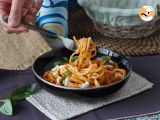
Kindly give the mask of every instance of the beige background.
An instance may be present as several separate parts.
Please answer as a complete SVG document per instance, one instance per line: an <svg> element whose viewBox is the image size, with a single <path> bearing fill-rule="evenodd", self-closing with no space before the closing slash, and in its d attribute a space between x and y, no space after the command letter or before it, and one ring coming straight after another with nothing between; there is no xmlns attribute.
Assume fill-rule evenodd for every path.
<svg viewBox="0 0 160 120"><path fill-rule="evenodd" d="M3 29L1 25L0 27L0 69L11 69L18 70L18 69L22 70L27 68L32 65L32 64L37 57L42 54L50 50L52 50L51 49L43 38L39 33L31 31L28 33L23 33L18 35L16 34L7 34Z"/></svg>

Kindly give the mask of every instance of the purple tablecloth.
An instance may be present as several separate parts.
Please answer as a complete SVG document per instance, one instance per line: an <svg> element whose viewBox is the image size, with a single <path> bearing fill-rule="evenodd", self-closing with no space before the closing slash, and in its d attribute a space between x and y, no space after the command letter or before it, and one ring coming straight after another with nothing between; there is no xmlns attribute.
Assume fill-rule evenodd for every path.
<svg viewBox="0 0 160 120"><path fill-rule="evenodd" d="M147 78L147 79L155 84L153 89L147 91L143 93L127 99L118 102L110 105L104 106L104 107L80 116L76 118L73 119L76 120L90 120L88 119L95 120L105 120L111 118L124 117L129 116L154 112L160 111L160 93L159 95L160 87L160 55L155 56L143 57L130 58L130 61L133 67L133 70L143 76ZM29 84L35 82L35 80L31 71L12 71L0 70L0 99L4 98L10 91L18 87ZM27 119L36 120L49 120L49 118L39 111L27 101L25 101L20 103L16 110L16 114L13 116L7 116L0 114L0 120L29 120Z"/></svg>

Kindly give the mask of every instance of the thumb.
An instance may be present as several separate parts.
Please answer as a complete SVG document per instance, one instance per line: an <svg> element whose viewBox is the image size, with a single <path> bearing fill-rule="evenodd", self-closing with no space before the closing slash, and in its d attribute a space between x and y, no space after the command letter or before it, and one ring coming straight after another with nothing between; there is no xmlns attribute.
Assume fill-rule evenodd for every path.
<svg viewBox="0 0 160 120"><path fill-rule="evenodd" d="M11 10L9 16L9 21L8 21L10 26L15 27L19 25L21 20L21 14L22 8L24 4L24 0L12 0Z"/></svg>

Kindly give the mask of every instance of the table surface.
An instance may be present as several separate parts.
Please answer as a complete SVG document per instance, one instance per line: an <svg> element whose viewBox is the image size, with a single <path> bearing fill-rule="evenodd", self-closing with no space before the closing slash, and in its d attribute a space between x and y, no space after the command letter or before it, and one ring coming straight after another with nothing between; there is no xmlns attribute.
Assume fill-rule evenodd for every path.
<svg viewBox="0 0 160 120"><path fill-rule="evenodd" d="M156 56L152 56L134 57L129 59L132 66L133 66L133 70L146 78L151 82L155 84L153 88L153 89L146 91L145 92L129 98L110 105L105 106L101 108L85 114L75 118L72 119L74 120L90 120L88 119L95 120L105 120L111 118L124 117L136 115L140 114L144 114L154 112L160 111L160 105L159 103L160 99L160 95L158 91L160 91L160 61L160 55L154 55ZM9 91L16 88L16 87L28 84L32 83L34 82L33 77L33 73L30 71L24 71L26 72L20 71L11 71L13 72L8 71L0 70L0 84L2 85L0 88L1 96L0 94L0 99L6 96L7 92L2 92L5 91ZM45 120L49 120L49 118L47 117L28 102L27 101L23 101L17 106L16 113L14 116L7 116L0 114L0 120L22 120L20 119L26 120L30 119L35 120L41 120L39 119ZM26 78L24 78L28 80L23 80L23 74L27 74L25 73L32 74ZM18 85L17 84L14 80L19 80ZM5 87L6 83L8 83L7 87ZM112 110L114 112L108 112ZM12 80L13 77L15 79L13 80ZM12 76L12 78L11 77L8 76Z"/></svg>

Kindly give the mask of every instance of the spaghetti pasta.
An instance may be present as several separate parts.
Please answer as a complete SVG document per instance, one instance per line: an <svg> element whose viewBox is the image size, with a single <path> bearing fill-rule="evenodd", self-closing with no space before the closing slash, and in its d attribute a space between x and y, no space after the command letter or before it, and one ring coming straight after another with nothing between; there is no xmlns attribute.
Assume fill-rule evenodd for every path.
<svg viewBox="0 0 160 120"><path fill-rule="evenodd" d="M76 40L75 36L74 38L75 42L77 46L77 50L71 55L68 61L68 62L63 63L60 65L58 65L51 70L45 72L43 76L44 79L52 83L57 84L63 86L78 88L98 87L109 84L113 83L120 80L126 76L126 70L119 67L117 63L110 63L109 57L105 57L107 58L107 60L105 59L99 58L101 59L96 59L95 57L97 53L96 45L89 36L89 38L83 38L79 40Z"/></svg>

